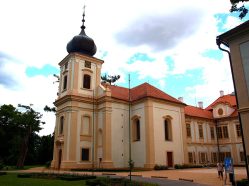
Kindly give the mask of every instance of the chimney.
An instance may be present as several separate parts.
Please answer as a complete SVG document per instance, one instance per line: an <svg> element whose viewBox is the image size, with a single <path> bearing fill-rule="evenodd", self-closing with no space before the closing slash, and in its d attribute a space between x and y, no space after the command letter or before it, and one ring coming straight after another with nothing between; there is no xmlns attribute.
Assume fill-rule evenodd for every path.
<svg viewBox="0 0 249 186"><path fill-rule="evenodd" d="M182 102L183 102L183 97L178 97L178 100Z"/></svg>
<svg viewBox="0 0 249 186"><path fill-rule="evenodd" d="M220 97L224 96L224 91L222 90L220 90Z"/></svg>
<svg viewBox="0 0 249 186"><path fill-rule="evenodd" d="M201 101L198 102L198 107L202 109L203 109L203 102Z"/></svg>

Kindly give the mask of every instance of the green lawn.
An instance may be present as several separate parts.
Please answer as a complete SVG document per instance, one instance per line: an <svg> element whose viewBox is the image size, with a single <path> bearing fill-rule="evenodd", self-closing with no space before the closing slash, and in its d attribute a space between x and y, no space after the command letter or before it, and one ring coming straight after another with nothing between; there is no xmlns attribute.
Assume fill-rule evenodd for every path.
<svg viewBox="0 0 249 186"><path fill-rule="evenodd" d="M3 186L73 186L85 186L85 181L72 181L54 180L45 179L29 178L18 178L16 173L9 173L6 175L0 176L0 185Z"/></svg>

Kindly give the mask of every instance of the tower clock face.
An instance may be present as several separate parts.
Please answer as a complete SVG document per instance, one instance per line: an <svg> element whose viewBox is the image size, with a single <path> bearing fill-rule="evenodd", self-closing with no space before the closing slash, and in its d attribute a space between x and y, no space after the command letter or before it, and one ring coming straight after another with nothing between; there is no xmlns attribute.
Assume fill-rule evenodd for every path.
<svg viewBox="0 0 249 186"><path fill-rule="evenodd" d="M223 110L224 109L220 108L218 110L218 115L223 115Z"/></svg>

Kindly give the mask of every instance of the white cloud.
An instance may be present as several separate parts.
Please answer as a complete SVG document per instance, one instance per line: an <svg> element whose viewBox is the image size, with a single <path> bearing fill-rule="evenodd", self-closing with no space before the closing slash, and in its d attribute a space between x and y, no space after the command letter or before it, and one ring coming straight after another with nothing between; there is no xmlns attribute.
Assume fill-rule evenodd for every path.
<svg viewBox="0 0 249 186"><path fill-rule="evenodd" d="M158 80L160 88L167 86L165 80L167 76L177 74L183 75L188 70L199 68L203 69L203 73L204 84L188 88L189 92L194 91L199 100L205 96L214 97L216 92L222 87L231 87L231 80L228 70L224 73L223 68L228 69L226 62L213 61L202 56L201 54L208 49L217 49L215 41L216 36L220 34L217 30L217 25L218 21L213 16L218 13L229 13L230 5L229 1L225 0L191 0L167 1L163 0L145 1L139 0L135 1L97 0L86 1L86 34L94 39L98 49L96 57L100 57L106 52L102 72L121 75L121 81L125 81L127 73L137 72L140 78L147 77ZM42 76L28 77L25 75L25 71L28 66L32 66L41 67L46 64L53 65L57 67L59 62L67 55L66 48L66 44L70 41L72 37L80 32L82 13L84 3L80 0L69 1L67 0L39 0L35 1L31 0L9 0L1 3L0 10L1 33L0 38L0 51L15 57L20 63L9 62L5 65L4 70L7 74L11 74L16 81L18 89L10 89L0 85L1 99L0 104L9 103L16 105L19 103L26 104L34 103L34 108L42 112L43 108L46 104L52 105L56 97L57 85L51 84L55 79L51 76L47 77ZM161 48L155 52L151 46L145 44L129 47L118 42L115 37L117 33L124 32L130 24L135 27L134 20L145 20L142 18L147 17L148 24L153 25L150 18L152 16L161 17L168 20L163 20L165 24L164 31L171 30L171 35L167 35L168 39L162 38L164 42L170 41L171 37L178 39L175 43L169 47ZM150 57L155 58L155 62L141 61L136 61L128 65L129 58L136 53L145 53ZM49 134L53 130L55 121L53 114L47 113L44 118L47 122L46 129L41 132L41 134ZM171 56L174 61L174 70L170 71L168 65L164 60L166 56ZM237 24L237 20L229 17L225 27L229 28L233 25ZM184 26L179 23L186 23L185 27L188 27L191 32L178 38L177 36L184 32ZM140 35L133 33L128 39L133 40ZM152 34L156 35L158 33L150 26ZM169 27L175 27L179 28L174 34L174 28ZM194 20L196 24L191 24ZM157 44L153 40L153 45ZM213 93L208 93L211 89ZM182 11L186 9L190 11ZM146 20L142 23L146 24ZM193 96L189 94L185 96Z"/></svg>

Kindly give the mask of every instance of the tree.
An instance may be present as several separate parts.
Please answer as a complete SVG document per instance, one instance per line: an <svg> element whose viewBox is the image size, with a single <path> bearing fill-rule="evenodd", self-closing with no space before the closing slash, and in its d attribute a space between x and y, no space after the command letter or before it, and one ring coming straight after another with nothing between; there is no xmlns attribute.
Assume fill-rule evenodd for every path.
<svg viewBox="0 0 249 186"><path fill-rule="evenodd" d="M17 168L23 168L24 164L27 154L31 136L36 132L39 132L41 129L40 125L45 123L40 120L42 118L42 114L33 110L30 106L22 105L19 104L18 106L25 109L26 111L20 115L19 120L19 126L22 130L22 136L23 136L21 145L20 150L19 156L17 162Z"/></svg>
<svg viewBox="0 0 249 186"><path fill-rule="evenodd" d="M113 75L115 76L108 75L107 77L106 73L104 76L101 76L102 81L105 83L107 83L107 81L110 85L115 82L120 78L120 75Z"/></svg>
<svg viewBox="0 0 249 186"><path fill-rule="evenodd" d="M249 0L230 0L230 1L232 5L230 11L231 12L237 12L241 13L239 15L240 19L242 19L247 15L248 11L248 9L244 6L244 2L248 2ZM243 4L242 6L238 7L238 3L239 3L242 2Z"/></svg>
<svg viewBox="0 0 249 186"><path fill-rule="evenodd" d="M49 112L54 112L55 113L56 112L56 108L54 107L50 107L46 105L44 108L44 111Z"/></svg>
<svg viewBox="0 0 249 186"><path fill-rule="evenodd" d="M5 164L11 165L15 164L19 153L20 142L21 140L20 131L21 131L19 127L18 121L21 114L16 108L11 105L2 105L0 108L0 142L1 140L0 149L0 161L1 161Z"/></svg>

